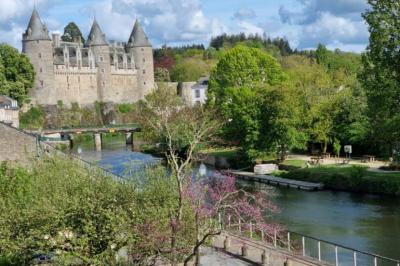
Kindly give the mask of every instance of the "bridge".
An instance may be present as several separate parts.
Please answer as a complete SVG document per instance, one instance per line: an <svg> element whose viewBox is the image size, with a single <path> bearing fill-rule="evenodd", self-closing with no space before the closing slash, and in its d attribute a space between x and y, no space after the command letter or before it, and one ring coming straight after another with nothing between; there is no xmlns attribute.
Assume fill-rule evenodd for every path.
<svg viewBox="0 0 400 266"><path fill-rule="evenodd" d="M109 133L120 133L122 132L126 134L126 144L133 144L133 133L142 131L140 127L136 126L121 125L121 126L116 125L112 127L106 127L70 128L53 129L33 130L25 130L25 132L38 136L45 140L46 140L46 136L56 134L60 134L62 139L66 135L71 146L73 146L73 134L93 134L94 137L96 150L100 151L102 148L102 134ZM51 140L51 138L47 138L47 140Z"/></svg>

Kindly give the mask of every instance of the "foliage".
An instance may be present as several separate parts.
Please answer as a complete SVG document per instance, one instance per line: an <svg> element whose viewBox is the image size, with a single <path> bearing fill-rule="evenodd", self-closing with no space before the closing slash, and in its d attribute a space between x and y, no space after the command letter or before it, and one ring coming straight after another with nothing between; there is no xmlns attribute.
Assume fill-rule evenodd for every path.
<svg viewBox="0 0 400 266"><path fill-rule="evenodd" d="M18 101L19 104L21 105L28 100L28 94L29 90L33 87L35 75L34 69L28 58L22 54L16 49L6 44L0 44L0 94L6 95Z"/></svg>
<svg viewBox="0 0 400 266"><path fill-rule="evenodd" d="M192 108L184 106L181 99L167 88L161 88L156 91L146 96L145 100L139 103L140 123L146 135L155 142L160 144L164 151L166 157L171 168L176 185L174 188L178 192L177 207L171 211L170 217L171 239L171 247L170 251L172 258L172 264L176 263L179 246L178 245L179 229L183 220L184 210L184 188L187 183L188 175L194 156L194 152L200 143L204 143L210 139L219 126L218 120L215 119L209 109L199 106Z"/></svg>
<svg viewBox="0 0 400 266"><path fill-rule="evenodd" d="M83 44L84 42L85 44L85 40L79 28L74 22L70 22L64 29L64 33L61 37L61 40L67 42L73 42L78 40L79 38Z"/></svg>
<svg viewBox="0 0 400 266"><path fill-rule="evenodd" d="M220 101L223 97L225 88L247 86L251 88L261 84L276 85L281 83L286 78L277 60L267 53L255 48L250 48L243 46L238 46L228 51L228 52L222 57L213 71L210 78L210 84L208 92L208 96L211 103Z"/></svg>
<svg viewBox="0 0 400 266"><path fill-rule="evenodd" d="M118 104L117 107L118 112L123 113L121 114L125 114L131 112L134 108L135 107L131 104L124 103L122 104Z"/></svg>
<svg viewBox="0 0 400 266"><path fill-rule="evenodd" d="M154 71L154 77L156 82L170 82L170 75L168 69L166 68L157 67Z"/></svg>
<svg viewBox="0 0 400 266"><path fill-rule="evenodd" d="M335 138L333 144L333 148L334 154L338 157L340 156L341 146L340 142L339 140Z"/></svg>
<svg viewBox="0 0 400 266"><path fill-rule="evenodd" d="M174 68L171 72L171 80L175 82L184 82L197 81L201 77L206 76L210 73L213 66L209 64L205 61L201 59L190 58L186 58L178 61Z"/></svg>
<svg viewBox="0 0 400 266"><path fill-rule="evenodd" d="M27 265L35 254L55 254L55 260L63 264L72 258L85 264L115 263L115 251L136 239L134 231L130 230L136 223L135 189L132 185L116 182L110 177L104 177L97 173L91 173L81 168L68 160L63 160L55 158L45 158L34 163L31 170L12 167L3 164L0 171L0 227L0 257L6 257L12 264Z"/></svg>
<svg viewBox="0 0 400 266"><path fill-rule="evenodd" d="M268 195L265 193L249 193L236 187L236 179L232 176L215 176L193 182L189 180L184 192L185 198L188 202L194 216L196 239L191 254L185 258L185 265L192 257L196 256L196 260L195 265L199 265L199 249L201 245L205 244L208 238L212 236L222 234L222 229L221 225L214 218L218 217L220 223L227 222L234 224L242 224L244 229L251 223L253 228L264 232L265 235L270 235L279 230L279 226L267 223L265 217L277 212L277 207L268 201ZM213 218L215 222L210 224Z"/></svg>
<svg viewBox="0 0 400 266"><path fill-rule="evenodd" d="M400 107L399 103L400 91L400 76L399 61L400 29L398 23L398 19L400 10L400 6L397 1L381 0L369 0L370 7L363 15L369 27L370 36L368 49L363 58L363 64L364 68L360 77L360 81L365 89L368 101L369 115L372 128L372 139L376 146L380 146L383 153L388 155L394 147L398 145L400 137Z"/></svg>
<svg viewBox="0 0 400 266"><path fill-rule="evenodd" d="M290 46L289 42L283 38L278 38L272 39L265 36L259 36L258 34L252 35L254 34L246 35L245 33L233 34L232 35L224 34L211 38L210 47L218 49L229 47L233 47L239 43L242 44L246 44L251 47L263 48L269 51L275 49L271 47L275 47L279 50L280 55L285 56L292 54L294 52Z"/></svg>
<svg viewBox="0 0 400 266"><path fill-rule="evenodd" d="M41 107L37 106L39 107L33 107L26 112L20 112L19 116L20 122L20 128L25 129L38 129L42 128L44 123L45 117L45 115Z"/></svg>

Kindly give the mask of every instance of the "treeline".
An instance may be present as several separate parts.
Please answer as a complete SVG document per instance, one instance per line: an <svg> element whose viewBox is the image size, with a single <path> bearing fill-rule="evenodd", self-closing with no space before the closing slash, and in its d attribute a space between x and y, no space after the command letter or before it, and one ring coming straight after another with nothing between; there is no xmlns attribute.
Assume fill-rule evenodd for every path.
<svg viewBox="0 0 400 266"><path fill-rule="evenodd" d="M246 35L244 32L239 34L223 34L212 38L210 43L210 47L212 47L218 50L225 47L232 47L239 43L247 43L254 47L254 46L263 47L269 50L273 46L278 48L282 56L290 55L297 52L291 48L289 43L287 39L278 37L274 38L267 37L264 33L264 37L257 34L252 34Z"/></svg>

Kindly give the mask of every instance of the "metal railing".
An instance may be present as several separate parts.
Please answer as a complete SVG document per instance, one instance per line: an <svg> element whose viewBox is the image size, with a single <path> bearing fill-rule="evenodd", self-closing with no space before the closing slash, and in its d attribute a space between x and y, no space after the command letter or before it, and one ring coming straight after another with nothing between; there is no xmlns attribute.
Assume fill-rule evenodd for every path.
<svg viewBox="0 0 400 266"><path fill-rule="evenodd" d="M92 173L96 174L100 174L104 176L113 178L115 180L123 182L132 181L129 177L121 175L114 173L95 164L87 161L76 155L71 153L66 153L58 149L54 146L48 143L43 142L37 139L38 148L41 153L54 154L60 157L73 160L81 166L86 169ZM144 171L149 168L158 166L161 162L158 160L147 164L142 164L134 170L140 171L138 170Z"/></svg>
<svg viewBox="0 0 400 266"><path fill-rule="evenodd" d="M400 266L400 260L394 259L379 255L359 250L335 243L327 241L295 232L286 230L275 229L266 231L252 224L244 224L239 221L232 221L230 216L224 217L220 213L218 216L218 222L222 230L237 236L247 238L277 249L288 252L294 255L316 260L320 262L338 266L346 265L357 266Z"/></svg>

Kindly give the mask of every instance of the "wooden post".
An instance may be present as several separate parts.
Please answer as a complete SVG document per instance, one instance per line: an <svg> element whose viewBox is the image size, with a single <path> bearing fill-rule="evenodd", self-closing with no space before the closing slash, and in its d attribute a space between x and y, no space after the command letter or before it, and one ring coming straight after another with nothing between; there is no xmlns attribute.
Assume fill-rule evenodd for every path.
<svg viewBox="0 0 400 266"><path fill-rule="evenodd" d="M228 250L230 247L230 240L229 236L226 236L226 237L224 241L224 250L227 251L228 251Z"/></svg>
<svg viewBox="0 0 400 266"><path fill-rule="evenodd" d="M243 257L249 256L248 255L248 246L244 243L242 247L241 248L241 252Z"/></svg>
<svg viewBox="0 0 400 266"><path fill-rule="evenodd" d="M269 255L268 255L266 250L263 250L262 254L261 255L261 264L263 265L267 265L271 264L269 262L270 258Z"/></svg>

